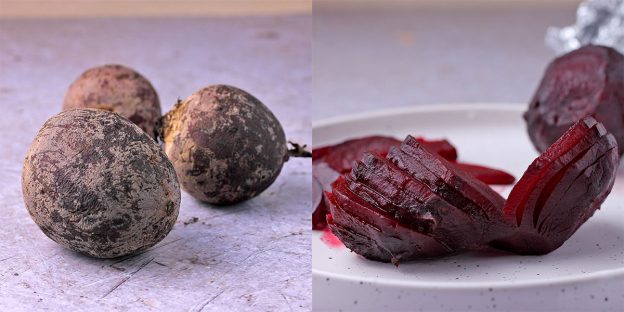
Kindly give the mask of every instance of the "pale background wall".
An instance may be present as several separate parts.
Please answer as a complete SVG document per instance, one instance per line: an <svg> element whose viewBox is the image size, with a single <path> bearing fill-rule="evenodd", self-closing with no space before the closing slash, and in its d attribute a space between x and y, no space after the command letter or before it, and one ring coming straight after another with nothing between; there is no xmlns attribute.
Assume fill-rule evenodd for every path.
<svg viewBox="0 0 624 312"><path fill-rule="evenodd" d="M578 1L491 1L487 0L469 1L391 1L395 5L382 7L378 2L340 3L316 0L314 4L313 46L314 68L313 91L313 121L360 112L423 105L458 103L528 103L548 63L555 57L555 53L545 45L544 38L548 26L563 26L575 23Z"/></svg>

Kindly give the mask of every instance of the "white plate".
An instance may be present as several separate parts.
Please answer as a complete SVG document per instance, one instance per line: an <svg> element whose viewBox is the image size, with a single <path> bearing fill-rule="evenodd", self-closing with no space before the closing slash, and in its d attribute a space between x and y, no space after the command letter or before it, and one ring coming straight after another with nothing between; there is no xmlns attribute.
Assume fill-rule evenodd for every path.
<svg viewBox="0 0 624 312"><path fill-rule="evenodd" d="M624 307L624 166L620 166L614 189L599 211L587 222L558 250L543 256L519 256L504 254L467 253L436 260L403 263L398 268L390 264L366 260L345 248L332 248L321 240L322 233L315 230L313 236L313 306L316 311L384 310L388 311L489 310L538 310L542 311L599 310L623 311ZM418 107L328 120L314 124L313 132L314 146L337 143L345 139L375 134L391 135L402 138L409 134L433 138L446 138L457 147L460 160L502 168L513 174L518 179L537 155L528 137L522 115L525 105L479 105L471 104ZM511 187L498 187L499 191L506 197Z"/></svg>

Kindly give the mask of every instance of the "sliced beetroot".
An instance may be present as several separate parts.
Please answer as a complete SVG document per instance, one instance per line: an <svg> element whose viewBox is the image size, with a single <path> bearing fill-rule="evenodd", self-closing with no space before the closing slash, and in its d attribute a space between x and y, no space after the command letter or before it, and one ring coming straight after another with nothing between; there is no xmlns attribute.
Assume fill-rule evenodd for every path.
<svg viewBox="0 0 624 312"><path fill-rule="evenodd" d="M391 162L376 155L367 154L361 161L357 162L352 171L351 179L346 179L349 188L352 192L372 205L392 215L394 219L414 230L431 236L449 248L455 250L470 248L483 243L481 240L483 229L473 222L468 214L450 204L429 189L426 185L410 176Z"/></svg>
<svg viewBox="0 0 624 312"><path fill-rule="evenodd" d="M445 139L441 140L428 140L421 137L417 137L416 140L431 152L435 154L439 155L445 159L451 161L455 161L458 157L456 148Z"/></svg>
<svg viewBox="0 0 624 312"><path fill-rule="evenodd" d="M322 230L326 228L327 224L325 216L327 212L327 200L324 195L324 191L331 191L331 185L340 175L338 172L331 168L323 161L313 162L312 172L313 174L313 190L320 185L321 191L321 201L319 204L313 203L312 226L312 230ZM315 186L316 182L319 184Z"/></svg>
<svg viewBox="0 0 624 312"><path fill-rule="evenodd" d="M399 146L402 142L393 137L377 136L369 136L361 138L348 140L338 144L319 148L313 150L313 160L328 163L329 167L341 173L347 173L350 171L354 161L361 159L364 153L368 152L384 156L392 146ZM427 140L423 138L418 138L417 140L427 148L447 159L452 161L457 159L457 151L447 140Z"/></svg>
<svg viewBox="0 0 624 312"><path fill-rule="evenodd" d="M466 212L476 217L481 217L481 220L488 223L489 232L485 236L494 235L499 235L507 226L506 222L502 216L502 207L504 207L505 201L498 193L482 182L458 168L439 156L431 153L412 137L408 136L404 141L400 148L403 153L419 163L436 177L435 187L444 187L455 192L449 192L448 197L442 192L438 192L444 199L448 198L455 201L462 198L468 202L464 207L456 205L458 208L471 209ZM414 176L418 176L422 174L422 170L415 170L417 167L406 166L405 169ZM456 198L451 199L450 196L455 196ZM431 180L426 184L431 185Z"/></svg>
<svg viewBox="0 0 624 312"><path fill-rule="evenodd" d="M537 158L533 162L524 173L522 177L512 190L505 205L504 212L506 216L509 220L515 220L516 225L520 226L523 220L535 220L535 214L533 210L538 199L541 190L546 188L547 184L562 168L589 148L598 138L606 133L605 128L590 117L584 119L577 123L571 128L554 144ZM592 131L594 135L587 136Z"/></svg>
<svg viewBox="0 0 624 312"><path fill-rule="evenodd" d="M326 206L323 199L323 188L320 182L313 176L312 189L312 203L313 207L312 220L312 230L321 230L325 229L327 225L326 218L327 211Z"/></svg>
<svg viewBox="0 0 624 312"><path fill-rule="evenodd" d="M369 259L397 264L401 261L406 261L414 259L431 258L448 254L453 251L446 247L430 236L408 228L395 220L389 215L373 207L350 191L347 186L345 178L341 177L333 183L333 191L325 193L331 215L328 219L328 223L333 233L351 250Z"/></svg>
<svg viewBox="0 0 624 312"><path fill-rule="evenodd" d="M614 135L620 147L624 146L624 56L611 47L588 45L561 56L552 61L547 68L524 117L526 121L529 135L536 148L540 151L544 151L562 135L572 124L586 116L592 116L604 125L608 131ZM624 149L620 148L620 154L624 153Z"/></svg>
<svg viewBox="0 0 624 312"><path fill-rule="evenodd" d="M331 191L331 183L336 180L340 173L349 173L354 162L359 159L367 152L375 153L384 156L387 154L389 148L393 146L399 146L402 142L392 137L380 136L370 136L357 139L353 139L334 145L318 148L313 150L313 175L321 184L324 191ZM457 157L457 151L447 140L427 140L423 138L418 138L417 140L432 151L450 160L455 160ZM314 206L313 218L313 229L322 230L326 225L325 218L323 213L327 204L323 197L323 203Z"/></svg>
<svg viewBox="0 0 624 312"><path fill-rule="evenodd" d="M512 235L492 242L492 246L521 254L543 254L551 252L561 246L599 207L613 187L619 159L616 139L610 134L606 133L605 128L590 117L578 122L531 164L510 195L505 208L506 215L517 222L517 227ZM584 135L579 138L579 133Z"/></svg>
<svg viewBox="0 0 624 312"><path fill-rule="evenodd" d="M392 147L387 156L388 160L394 164L398 168L404 171L415 179L428 186L430 190L457 208L463 211L477 222L485 222L489 219L485 212L480 207L480 205L467 198L453 187L448 185L443 178L436 176L433 172L423 165L415 158L399 149Z"/></svg>
<svg viewBox="0 0 624 312"><path fill-rule="evenodd" d="M509 185L515 183L515 177L507 172L497 169L491 168L473 164L456 162L452 164L471 175L477 179L489 185Z"/></svg>
<svg viewBox="0 0 624 312"><path fill-rule="evenodd" d="M397 146L402 142L392 137L376 136L370 136L368 137L348 140L338 144L313 150L313 160L316 161L322 160L323 162L327 163L329 167L340 173L346 173L350 171L354 161L358 160L362 157L364 153L369 152L384 155L391 146Z"/></svg>

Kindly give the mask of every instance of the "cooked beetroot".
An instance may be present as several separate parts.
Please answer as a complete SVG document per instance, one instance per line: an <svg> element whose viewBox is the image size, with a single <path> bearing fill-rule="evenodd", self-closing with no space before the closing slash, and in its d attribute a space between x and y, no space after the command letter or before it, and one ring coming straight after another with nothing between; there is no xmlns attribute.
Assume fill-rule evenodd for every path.
<svg viewBox="0 0 624 312"><path fill-rule="evenodd" d="M428 140L421 137L416 137L415 140L420 143L420 144L431 152L440 156L445 159L449 161L456 161L458 157L456 148L452 145L446 140Z"/></svg>
<svg viewBox="0 0 624 312"><path fill-rule="evenodd" d="M176 222L180 205L180 191L174 168L156 142L136 125L114 113L93 109L75 109L63 112L50 118L41 128L29 149L23 165L22 184L24 202L33 220L48 237L69 249L99 258L112 258L136 253L155 245L167 235Z"/></svg>
<svg viewBox="0 0 624 312"><path fill-rule="evenodd" d="M329 167L327 163L320 161L313 161L312 174L313 172L313 180L318 182L322 190L322 196L320 205L315 205L312 218L314 230L321 230L327 227L327 223L325 219L325 215L327 212L327 200L324 195L324 192L331 191L331 184L341 175L336 171Z"/></svg>
<svg viewBox="0 0 624 312"><path fill-rule="evenodd" d="M620 147L620 154L624 153L624 96L624 56L611 47L588 45L568 53L555 59L547 68L539 86L524 115L531 140L539 151L544 151L564 133L572 124L586 116L592 116L598 121L604 124L607 130L614 135Z"/></svg>
<svg viewBox="0 0 624 312"><path fill-rule="evenodd" d="M346 173L350 172L354 162L362 157L366 152L370 152L382 155L386 154L390 147L400 145L401 141L391 137L381 136L370 136L361 138L348 140L338 144L314 149L312 153L313 161L313 175L321 185L324 191L330 191L332 182L336 180L340 173ZM417 140L434 152L439 154L448 159L453 160L457 159L457 153L454 147L446 140L427 140L423 138L418 138ZM324 229L327 225L324 214L326 211L326 200L323 195L323 200L321 204L314 206L313 215L313 229L318 230Z"/></svg>
<svg viewBox="0 0 624 312"><path fill-rule="evenodd" d="M368 152L384 157L390 150L399 146L401 142L391 137L377 136L370 136L357 139L348 140L342 143L313 150L313 175L321 184L324 191L330 191L332 182L338 177L339 173L348 173L356 160L360 159ZM476 165L460 163L455 162L457 155L456 148L446 140L431 140L411 137L413 141L418 143L430 152L438 155L447 160L452 161L453 165L457 166L482 181L491 184L512 184L515 178L509 174L500 170ZM325 225L321 216L327 203L315 207L313 218L313 229L323 229ZM468 205L469 209L473 204L461 202L462 207ZM480 211L476 208L471 208L475 211Z"/></svg>
<svg viewBox="0 0 624 312"><path fill-rule="evenodd" d="M400 157L398 151L389 153L388 158L410 174L423 182L442 197L475 218L479 218L483 228L488 230L484 233L484 240L507 228L502 216L502 211L505 201L500 195L488 186L455 166L436 154L431 153L414 138L409 135L401 145L400 152L407 157Z"/></svg>
<svg viewBox="0 0 624 312"><path fill-rule="evenodd" d="M481 181L489 185L509 185L515 183L515 177L507 172L501 170L474 164L455 162L454 165Z"/></svg>
<svg viewBox="0 0 624 312"><path fill-rule="evenodd" d="M493 246L521 254L543 254L551 252L561 246L599 207L610 192L614 182L619 160L616 140L612 135L606 132L605 128L590 116L577 123L530 165L526 172L512 191L505 206L505 213L507 218L516 222L517 228L512 235L493 242Z"/></svg>
<svg viewBox="0 0 624 312"><path fill-rule="evenodd" d="M472 216L453 206L428 188L425 184L411 176L391 162L376 155L368 154L354 166L351 176L346 179L348 187L352 192L372 205L395 217L394 219L410 228L434 238L442 244L453 250L458 250L479 245L484 230L475 222L471 222Z"/></svg>
<svg viewBox="0 0 624 312"><path fill-rule="evenodd" d="M114 112L132 121L152 137L155 138L155 124L162 114L158 95L149 81L136 71L125 66L109 64L89 69L80 75L71 85L66 93L63 105L63 110L78 108L96 108Z"/></svg>
<svg viewBox="0 0 624 312"><path fill-rule="evenodd" d="M391 147L386 159L368 152L353 168L351 174L339 178L332 186L332 192L327 192L325 196L334 196L328 200L333 223L330 227L346 246L357 253L374 260L398 262L447 254L464 249L474 248L485 244L509 227L502 218L503 198L477 179L463 172L437 154L432 153L414 138L409 136L400 147ZM398 229L402 230L397 234L391 234ZM418 245L420 249L408 249Z"/></svg>
<svg viewBox="0 0 624 312"><path fill-rule="evenodd" d="M326 221L326 217L327 211L323 198L323 188L320 182L313 176L312 189L312 203L313 207L312 220L312 230L321 230L325 229L327 225Z"/></svg>
<svg viewBox="0 0 624 312"><path fill-rule="evenodd" d="M351 250L369 259L386 262L393 262L396 266L402 261L407 261L412 259L437 257L451 253L450 249L441 244L432 237L409 228L393 219L393 217L370 205L349 190L342 176L333 183L333 191L325 193L331 214L328 218L328 223L333 233Z"/></svg>
<svg viewBox="0 0 624 312"><path fill-rule="evenodd" d="M619 160L617 141L601 124L587 116L572 127L531 164L519 182L514 186L507 202L488 186L474 176L483 173L489 178L507 182L510 178L501 172L478 166L453 163L430 151L409 135L399 147L392 145L385 158L368 152L353 166L351 174L342 175L333 183L331 192L325 193L330 213L327 219L332 231L351 250L369 259L396 263L409 260L444 255L465 249L475 249L486 244L520 254L546 254L558 248L598 209L613 187ZM464 169L478 173L470 176Z"/></svg>
<svg viewBox="0 0 624 312"><path fill-rule="evenodd" d="M369 136L361 138L348 140L338 144L319 148L313 150L313 159L315 162L322 161L326 163L333 169L340 173L346 173L350 171L354 161L359 160L367 152L373 153L384 156L392 146L399 146L401 141L391 137L379 136ZM457 156L457 151L447 140L428 140L421 138L415 139L434 153L436 153L449 160L456 160Z"/></svg>

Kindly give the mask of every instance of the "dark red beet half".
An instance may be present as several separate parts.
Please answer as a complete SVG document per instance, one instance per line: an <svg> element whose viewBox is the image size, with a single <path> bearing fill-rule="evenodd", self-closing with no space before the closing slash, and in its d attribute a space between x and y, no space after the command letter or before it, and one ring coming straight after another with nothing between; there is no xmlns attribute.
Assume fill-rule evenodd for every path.
<svg viewBox="0 0 624 312"><path fill-rule="evenodd" d="M392 216L374 207L351 192L347 186L344 177L340 177L333 184L333 191L325 194L331 214L328 218L328 224L333 233L352 251L363 256L368 259L385 262L393 262L396 266L400 262L414 259L431 258L448 254L453 252L430 236L408 228L398 221L394 220Z"/></svg>
<svg viewBox="0 0 624 312"><path fill-rule="evenodd" d="M531 164L523 176L513 189L507 201L504 211L507 218L516 222L517 228L510 236L491 242L492 246L521 254L546 254L560 247L600 206L612 189L619 161L617 143L614 137L606 132L605 128L591 117L587 117L578 122Z"/></svg>
<svg viewBox="0 0 624 312"><path fill-rule="evenodd" d="M592 116L598 121L604 124L607 130L614 135L620 147L620 154L624 153L624 96L624 56L612 48L600 46L588 45L561 56L552 61L547 68L536 92L530 103L527 111L524 115L531 140L539 151L544 151L553 143L572 125L577 121L587 116Z"/></svg>

